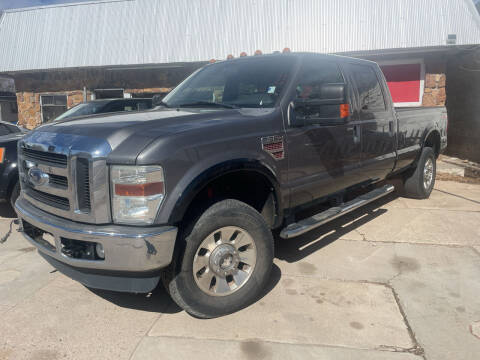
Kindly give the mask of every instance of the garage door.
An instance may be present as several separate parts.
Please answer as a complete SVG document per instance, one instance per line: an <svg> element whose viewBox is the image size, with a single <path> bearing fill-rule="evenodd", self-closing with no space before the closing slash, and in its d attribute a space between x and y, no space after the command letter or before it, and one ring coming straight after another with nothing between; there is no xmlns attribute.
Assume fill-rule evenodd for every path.
<svg viewBox="0 0 480 360"><path fill-rule="evenodd" d="M381 68L385 76L395 105L400 106L417 106L421 105L423 86L423 81L422 66L419 62L414 64L405 64L385 65L381 65Z"/></svg>

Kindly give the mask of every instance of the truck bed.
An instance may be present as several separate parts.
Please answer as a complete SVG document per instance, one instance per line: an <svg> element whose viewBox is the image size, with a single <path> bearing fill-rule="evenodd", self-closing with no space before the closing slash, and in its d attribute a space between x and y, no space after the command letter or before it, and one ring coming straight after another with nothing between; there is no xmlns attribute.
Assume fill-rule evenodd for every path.
<svg viewBox="0 0 480 360"><path fill-rule="evenodd" d="M399 170L411 164L416 158L428 133L435 129L440 133L441 139L441 151L446 143L447 117L447 111L445 106L435 106L433 107L395 107L398 121L398 144L397 149L398 159L395 170Z"/></svg>

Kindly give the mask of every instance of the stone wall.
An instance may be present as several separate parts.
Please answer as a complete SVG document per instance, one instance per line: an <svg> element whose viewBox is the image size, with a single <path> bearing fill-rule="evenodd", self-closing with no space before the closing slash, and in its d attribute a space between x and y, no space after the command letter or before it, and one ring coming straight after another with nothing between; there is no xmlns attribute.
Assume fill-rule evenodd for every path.
<svg viewBox="0 0 480 360"><path fill-rule="evenodd" d="M18 124L32 130L34 128L42 123L40 95L67 95L67 110L83 101L83 90L73 90L75 91L51 92L42 92L38 93L32 92L17 92L18 116ZM87 91L87 96L91 96L91 93Z"/></svg>
<svg viewBox="0 0 480 360"><path fill-rule="evenodd" d="M41 123L41 116L40 99L39 95L32 92L17 92L18 117L18 121L19 125L23 126L29 129L31 129L35 127Z"/></svg>
<svg viewBox="0 0 480 360"><path fill-rule="evenodd" d="M425 62L425 74L424 91L422 103L423 106L444 106L446 102L446 66L445 62L432 61L427 58Z"/></svg>

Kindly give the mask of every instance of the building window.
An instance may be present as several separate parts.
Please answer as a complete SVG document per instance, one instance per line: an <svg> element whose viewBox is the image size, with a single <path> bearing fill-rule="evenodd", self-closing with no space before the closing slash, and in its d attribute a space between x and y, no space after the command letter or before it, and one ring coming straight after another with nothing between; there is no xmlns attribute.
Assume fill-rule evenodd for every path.
<svg viewBox="0 0 480 360"><path fill-rule="evenodd" d="M401 60L397 62L392 62L380 63L380 66L384 74L392 96L393 101L396 106L420 106L422 103L424 88L424 80L425 74L424 65L421 60L411 61L406 62Z"/></svg>
<svg viewBox="0 0 480 360"><path fill-rule="evenodd" d="M16 101L10 103L11 108L11 112L14 114L18 114L18 106Z"/></svg>
<svg viewBox="0 0 480 360"><path fill-rule="evenodd" d="M67 95L41 95L40 99L41 107L42 121L45 122L51 121L63 113L67 110Z"/></svg>

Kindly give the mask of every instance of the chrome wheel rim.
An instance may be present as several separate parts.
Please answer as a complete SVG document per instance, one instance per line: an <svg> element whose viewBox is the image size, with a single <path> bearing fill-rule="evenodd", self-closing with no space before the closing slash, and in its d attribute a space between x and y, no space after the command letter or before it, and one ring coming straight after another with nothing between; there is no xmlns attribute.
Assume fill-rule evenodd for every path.
<svg viewBox="0 0 480 360"><path fill-rule="evenodd" d="M232 294L246 284L252 274L256 264L257 251L254 240L247 231L238 227L230 226L223 227L213 232L202 241L196 252L193 262L193 276L198 287L205 293L212 296L224 296Z"/></svg>
<svg viewBox="0 0 480 360"><path fill-rule="evenodd" d="M426 190L429 189L432 183L433 179L433 162L431 158L428 158L425 164L423 172L423 179L424 187Z"/></svg>

